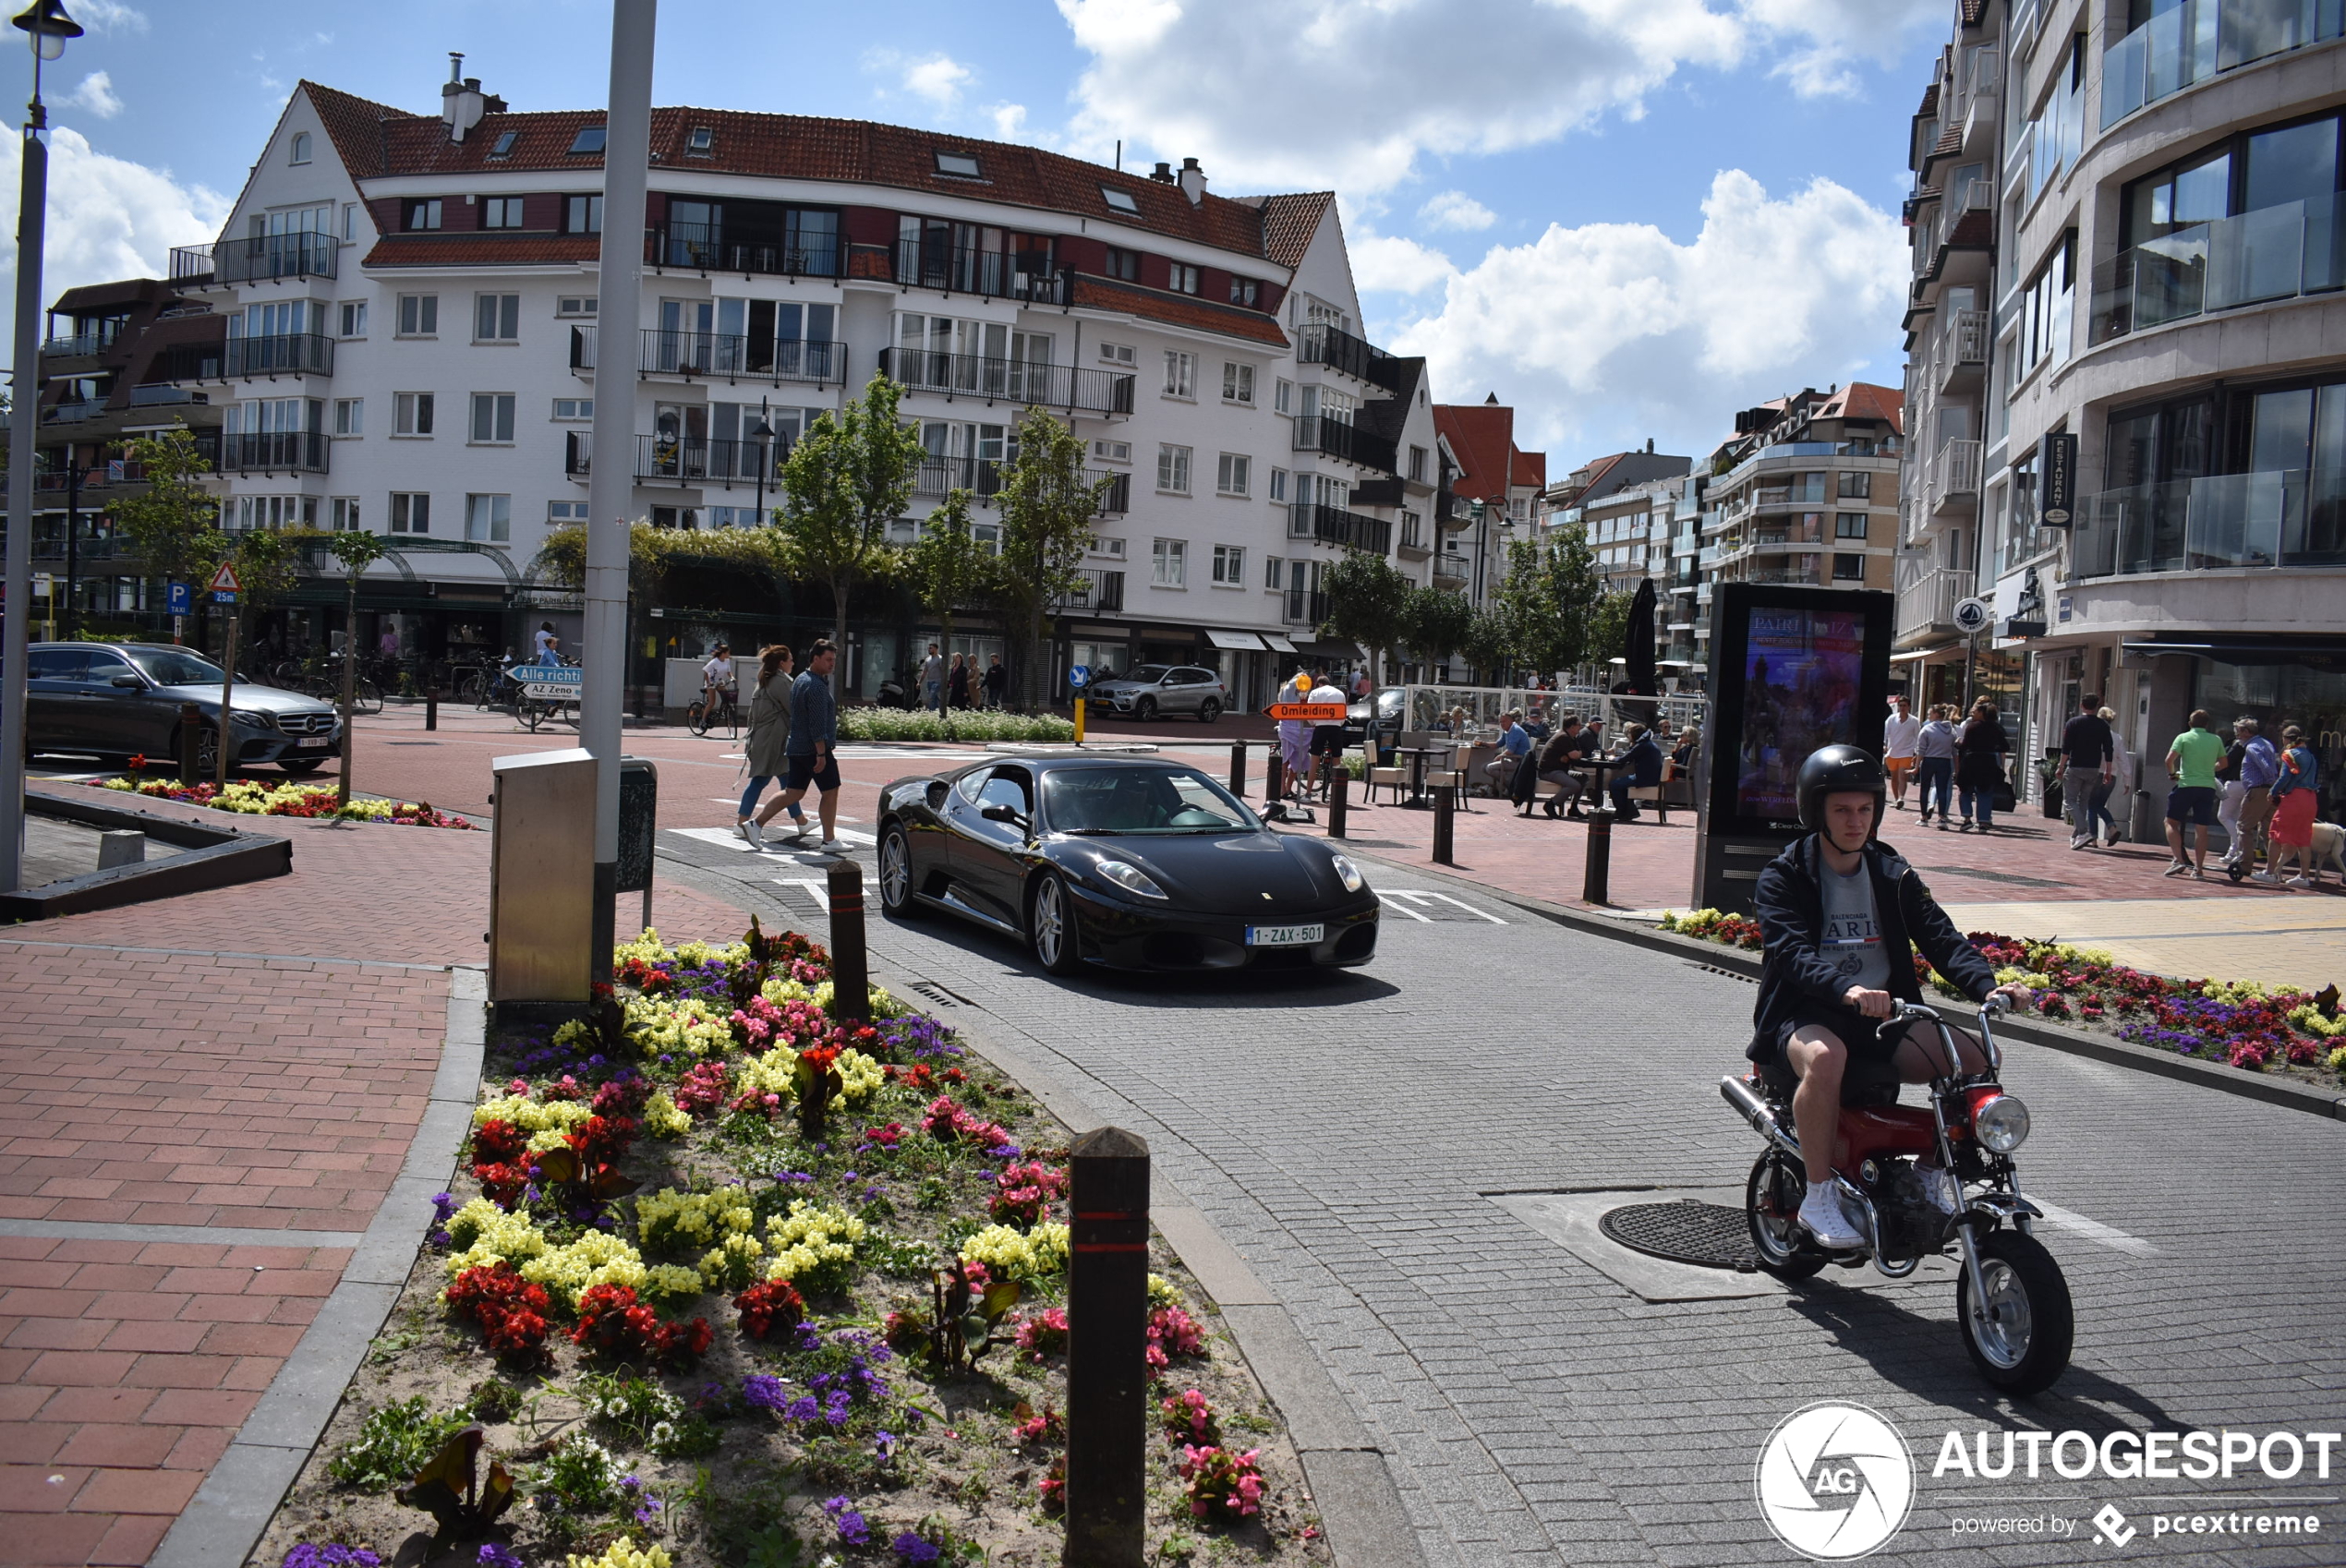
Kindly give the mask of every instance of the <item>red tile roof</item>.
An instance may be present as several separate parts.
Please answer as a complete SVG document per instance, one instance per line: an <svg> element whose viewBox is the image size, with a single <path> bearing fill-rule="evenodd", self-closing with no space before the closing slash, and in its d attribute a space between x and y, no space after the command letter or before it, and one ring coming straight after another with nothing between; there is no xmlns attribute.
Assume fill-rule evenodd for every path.
<svg viewBox="0 0 2346 1568"><path fill-rule="evenodd" d="M481 234L458 235L385 235L369 250L361 265L369 268L409 266L425 267L471 266L505 267L599 261L600 237L593 235L507 235Z"/></svg>
<svg viewBox="0 0 2346 1568"><path fill-rule="evenodd" d="M1852 381L1832 395L1816 409L1812 416L1820 418L1865 418L1885 420L1903 433L1903 392L1899 389L1875 384Z"/></svg>
<svg viewBox="0 0 2346 1568"><path fill-rule="evenodd" d="M1433 412L1437 431L1447 440L1463 470L1451 487L1456 494L1467 500L1506 501L1511 470L1513 410L1509 406L1487 404L1434 405Z"/></svg>
<svg viewBox="0 0 2346 1568"><path fill-rule="evenodd" d="M1285 349L1289 342L1274 319L1258 311L1226 306L1187 296L1151 289L1078 273L1072 303L1082 308L1117 311L1149 320L1245 339Z"/></svg>
<svg viewBox="0 0 2346 1568"><path fill-rule="evenodd" d="M1516 452L1514 484L1528 485L1544 489L1546 482L1545 452Z"/></svg>
<svg viewBox="0 0 2346 1568"><path fill-rule="evenodd" d="M985 141L943 132L844 119L680 107L653 110L650 142L654 179L673 169L872 185L985 200L1120 223L1293 267L1332 196L1328 193L1236 199L1209 193L1194 207L1178 187L1023 145ZM414 115L304 81L340 156L358 178L495 172L599 172L602 156L567 151L580 128L603 123L602 110L488 114L461 143L451 142L438 115ZM985 177L973 180L937 174L934 155L940 151L975 156ZM697 127L714 133L708 156L689 155L686 138ZM1127 193L1139 209L1137 216L1109 208L1103 187ZM497 142L509 130L516 139L503 159L491 156Z"/></svg>

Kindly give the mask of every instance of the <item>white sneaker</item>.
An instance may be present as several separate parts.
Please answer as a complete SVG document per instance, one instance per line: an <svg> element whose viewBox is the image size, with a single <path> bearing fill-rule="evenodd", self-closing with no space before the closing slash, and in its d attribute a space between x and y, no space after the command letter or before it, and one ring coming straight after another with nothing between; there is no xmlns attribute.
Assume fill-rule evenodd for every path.
<svg viewBox="0 0 2346 1568"><path fill-rule="evenodd" d="M825 838L819 845L820 852L836 855L849 852L851 847L844 841L835 838Z"/></svg>
<svg viewBox="0 0 2346 1568"><path fill-rule="evenodd" d="M1863 1238L1844 1215L1837 1196L1832 1188L1810 1187L1798 1212L1798 1221L1820 1245L1830 1250L1844 1251L1861 1248L1864 1245Z"/></svg>
<svg viewBox="0 0 2346 1568"><path fill-rule="evenodd" d="M2261 870L2250 874L2249 879L2268 885L2279 885L2281 879L2268 870Z"/></svg>
<svg viewBox="0 0 2346 1568"><path fill-rule="evenodd" d="M795 817L790 837L793 841L804 842L813 826L809 820L803 817Z"/></svg>
<svg viewBox="0 0 2346 1568"><path fill-rule="evenodd" d="M2309 889L2317 886L2315 882L2302 875L2293 875L2284 881L2282 885L2295 888Z"/></svg>
<svg viewBox="0 0 2346 1568"><path fill-rule="evenodd" d="M737 824L737 830L753 850L763 850L762 827L755 817L742 819Z"/></svg>
<svg viewBox="0 0 2346 1568"><path fill-rule="evenodd" d="M1942 1213L1951 1216L1961 1212L1961 1189L1952 1174L1941 1166L1917 1164L1917 1172L1926 1197L1932 1205Z"/></svg>

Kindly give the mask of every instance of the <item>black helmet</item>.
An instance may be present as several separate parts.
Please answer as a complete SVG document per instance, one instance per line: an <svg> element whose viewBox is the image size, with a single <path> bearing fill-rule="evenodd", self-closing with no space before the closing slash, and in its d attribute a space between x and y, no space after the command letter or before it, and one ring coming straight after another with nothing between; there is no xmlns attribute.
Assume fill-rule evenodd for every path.
<svg viewBox="0 0 2346 1568"><path fill-rule="evenodd" d="M1799 769L1796 790L1801 826L1812 831L1824 831L1824 797L1836 792L1868 792L1875 797L1877 827L1886 802L1887 785L1883 767L1872 754L1855 745L1834 744L1819 749L1808 756Z"/></svg>

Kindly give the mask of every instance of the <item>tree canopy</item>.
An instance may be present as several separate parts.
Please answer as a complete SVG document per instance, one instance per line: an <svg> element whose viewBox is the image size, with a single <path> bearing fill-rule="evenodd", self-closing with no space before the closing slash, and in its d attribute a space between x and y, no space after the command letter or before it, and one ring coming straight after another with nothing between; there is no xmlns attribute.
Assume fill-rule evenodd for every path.
<svg viewBox="0 0 2346 1568"><path fill-rule="evenodd" d="M997 502L1003 537L996 585L1006 627L1017 639L1018 656L1012 674L1022 706L1032 709L1045 701L1045 632L1053 607L1070 598L1084 585L1081 565L1094 538L1094 522L1110 481L1087 479L1084 468L1088 443L1050 414L1033 408L1018 422L1017 451L1005 466Z"/></svg>
<svg viewBox="0 0 2346 1568"><path fill-rule="evenodd" d="M1387 654L1406 634L1413 585L1381 554L1352 549L1323 573L1322 583L1328 613L1321 630L1327 635L1365 645L1372 657L1372 680L1382 681Z"/></svg>
<svg viewBox="0 0 2346 1568"><path fill-rule="evenodd" d="M858 582L891 573L897 549L889 540L889 525L905 513L912 498L914 475L925 454L917 428L901 422L898 412L901 388L885 376L875 376L860 397L847 404L836 419L828 412L816 416L782 465L779 538L782 564L792 576L825 585L833 599L833 644L844 649L849 590Z"/></svg>

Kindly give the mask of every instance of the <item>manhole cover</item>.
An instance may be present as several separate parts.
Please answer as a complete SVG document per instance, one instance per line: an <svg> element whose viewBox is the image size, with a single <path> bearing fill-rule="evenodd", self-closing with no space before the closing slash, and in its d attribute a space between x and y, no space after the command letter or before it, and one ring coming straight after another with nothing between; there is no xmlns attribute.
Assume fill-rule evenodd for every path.
<svg viewBox="0 0 2346 1568"><path fill-rule="evenodd" d="M1628 1205L1609 1210L1599 1218L1599 1228L1610 1240L1640 1252L1675 1261L1712 1268L1753 1272L1758 1263L1743 1210L1689 1200L1675 1202Z"/></svg>

